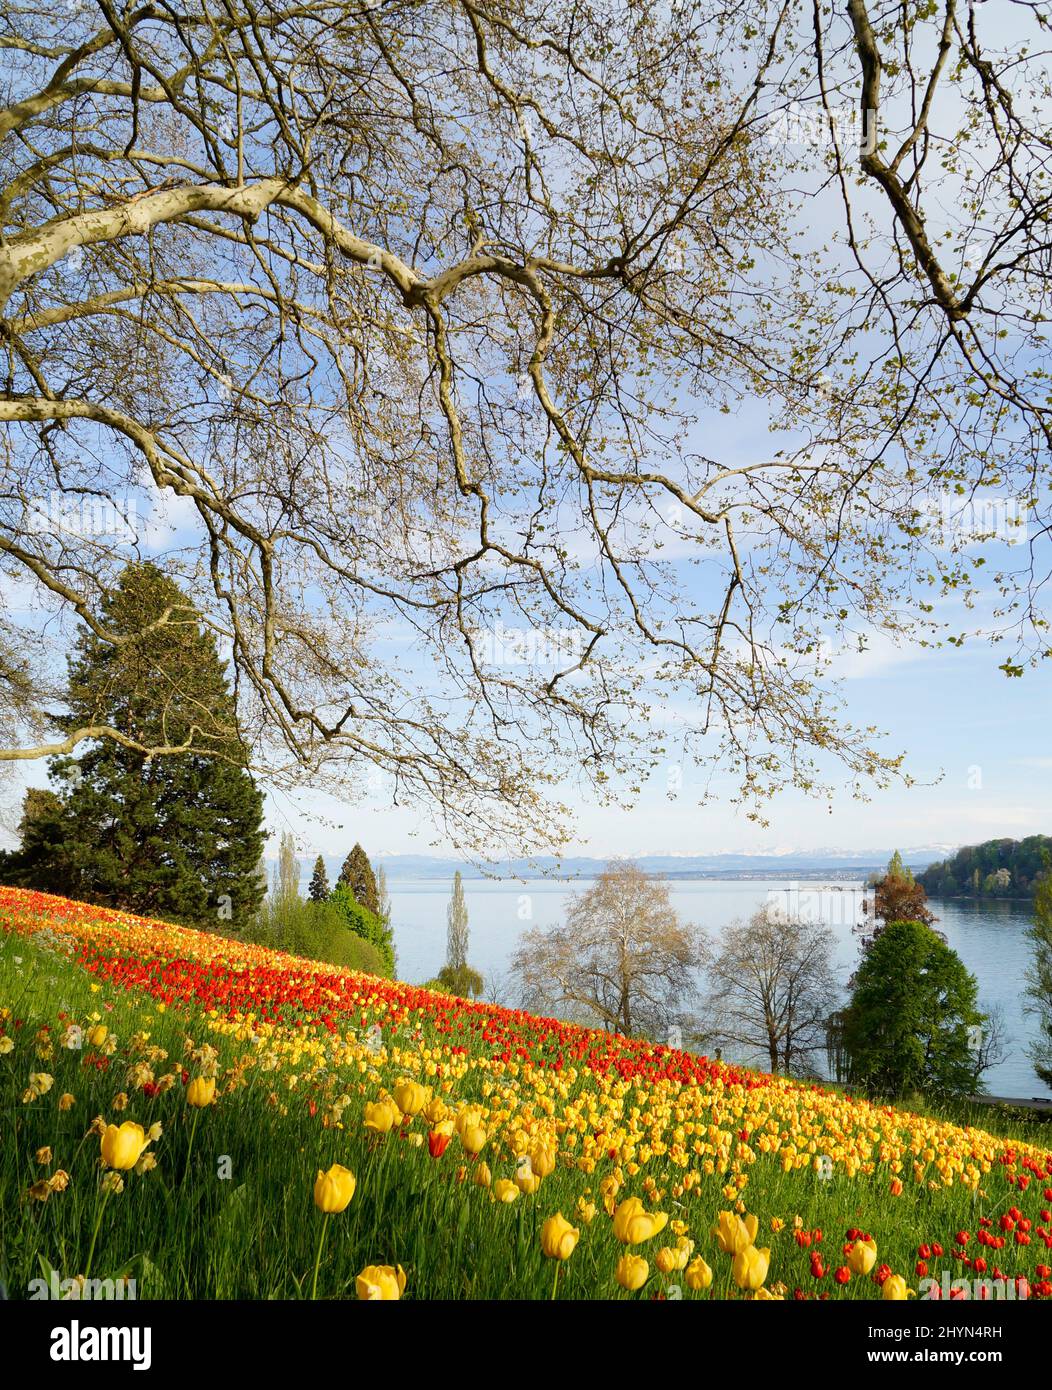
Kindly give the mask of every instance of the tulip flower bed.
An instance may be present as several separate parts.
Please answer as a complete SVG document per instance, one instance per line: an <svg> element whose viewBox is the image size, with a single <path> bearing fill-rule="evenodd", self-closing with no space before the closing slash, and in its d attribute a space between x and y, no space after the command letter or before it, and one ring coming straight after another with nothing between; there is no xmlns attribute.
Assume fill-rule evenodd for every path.
<svg viewBox="0 0 1052 1390"><path fill-rule="evenodd" d="M800 1298L1014 1297L1041 1300L1052 1295L1052 1158L1039 1132L1004 1137L657 1046L320 965L222 938L18 889L0 889L0 1278L13 1298L44 1278L75 1294L83 1280L133 1280L138 1298Z"/></svg>

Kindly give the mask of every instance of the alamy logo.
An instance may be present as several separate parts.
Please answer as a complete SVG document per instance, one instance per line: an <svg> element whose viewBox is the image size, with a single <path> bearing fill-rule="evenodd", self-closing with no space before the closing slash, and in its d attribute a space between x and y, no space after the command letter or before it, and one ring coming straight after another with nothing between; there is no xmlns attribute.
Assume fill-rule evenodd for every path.
<svg viewBox="0 0 1052 1390"><path fill-rule="evenodd" d="M47 496L33 499L25 507L25 526L31 533L38 534L75 536L83 538L104 536L133 542L137 537L138 504L136 499L131 497L116 499L91 495L75 496L54 492Z"/></svg>
<svg viewBox="0 0 1052 1390"><path fill-rule="evenodd" d="M116 1361L131 1362L134 1370L148 1370L152 1363L152 1330L148 1327L83 1327L75 1320L67 1327L58 1327L52 1330L50 1357L55 1362L93 1362Z"/></svg>
<svg viewBox="0 0 1052 1390"><path fill-rule="evenodd" d="M492 629L473 631L470 636L472 650L477 658L492 666L552 666L580 659L584 650L583 634L577 629L507 628L499 620Z"/></svg>
<svg viewBox="0 0 1052 1390"><path fill-rule="evenodd" d="M48 1278L39 1277L28 1281L27 1294L30 1301L46 1300L67 1301L134 1301L137 1297L136 1279L87 1279L83 1276L62 1278L52 1269Z"/></svg>

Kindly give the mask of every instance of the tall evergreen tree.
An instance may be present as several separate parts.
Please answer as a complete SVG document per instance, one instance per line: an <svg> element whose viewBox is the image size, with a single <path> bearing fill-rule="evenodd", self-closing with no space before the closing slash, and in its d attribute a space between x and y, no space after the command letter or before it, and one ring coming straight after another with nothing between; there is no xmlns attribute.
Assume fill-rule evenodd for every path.
<svg viewBox="0 0 1052 1390"><path fill-rule="evenodd" d="M308 895L310 900L317 903L327 900L330 894L330 889L324 859L319 853L315 862L309 886Z"/></svg>
<svg viewBox="0 0 1052 1390"><path fill-rule="evenodd" d="M903 861L900 852L896 849L883 876L872 883L873 896L871 904L867 905L865 922L862 928L864 950L869 949L891 922L918 922L931 926L938 919L926 904L926 891Z"/></svg>
<svg viewBox="0 0 1052 1390"><path fill-rule="evenodd" d="M359 843L355 844L345 859L338 881L348 887L358 903L367 908L370 913L379 916L379 900L375 876L367 854Z"/></svg>
<svg viewBox="0 0 1052 1390"><path fill-rule="evenodd" d="M977 1004L977 982L954 951L928 925L918 922L891 922L871 944L858 969L850 1002L842 1017L842 1044L849 1059L849 1077L872 1093L893 1096L917 1090L937 1096L961 1094L975 1089L981 1068L980 1050L973 1040L986 1021Z"/></svg>
<svg viewBox="0 0 1052 1390"><path fill-rule="evenodd" d="M70 661L63 730L103 725L116 729L127 743L103 738L79 756L53 759L50 768L60 806L41 811L32 833L45 832L55 852L38 867L33 886L140 913L204 925L245 919L258 905L265 891L256 871L263 845L262 797L249 772L223 663L191 600L153 564L129 564L100 606L96 622L118 641L103 641L91 627L82 630ZM134 745L175 747L185 751L148 759Z"/></svg>

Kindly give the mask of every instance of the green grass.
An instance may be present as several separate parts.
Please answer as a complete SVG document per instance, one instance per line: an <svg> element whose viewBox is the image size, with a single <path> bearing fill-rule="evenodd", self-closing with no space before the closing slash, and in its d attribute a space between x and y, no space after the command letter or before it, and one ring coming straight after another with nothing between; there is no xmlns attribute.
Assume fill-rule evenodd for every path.
<svg viewBox="0 0 1052 1390"><path fill-rule="evenodd" d="M278 1087L279 1074L252 1070L247 1086L203 1112L188 1109L181 1086L149 1101L138 1092L123 1113L113 1110L116 1093L125 1090L123 1048L139 1030L170 1054L166 1067L183 1058L186 1036L220 1047L220 1070L235 1063L243 1048L209 1033L201 1020L184 1012L159 1012L151 1000L104 987L93 992L90 976L26 939L0 937L0 1008L7 1007L14 1050L0 1058L0 1271L10 1297L24 1297L31 1281L53 1267L63 1278L83 1273L99 1204L99 1140L88 1131L95 1116L164 1125L153 1172L126 1175L125 1190L106 1201L91 1272L96 1278L132 1277L140 1298L296 1298L308 1295L322 1220L312 1201L316 1171L339 1161L357 1174L358 1189L347 1211L331 1218L319 1278L319 1297L353 1297L355 1277L366 1264L401 1264L408 1275L407 1298L543 1298L552 1295L554 1266L540 1251L541 1222L559 1209L576 1226L576 1201L588 1188L600 1211L559 1273L558 1298L653 1297L678 1287L685 1298L734 1295L729 1264L710 1233L716 1214L728 1205L717 1173L680 1207L668 1197L654 1204L682 1220L716 1277L708 1294L689 1294L680 1275L660 1276L652 1260L660 1245L674 1242L670 1232L636 1250L651 1261L651 1277L641 1294L624 1294L612 1276L622 1248L602 1210L599 1179L560 1165L536 1194L502 1206L483 1188L456 1178L464 1158L454 1143L440 1160L396 1137L372 1137L361 1127L361 1103L377 1093L359 1075L335 1079L351 1097L343 1128L325 1128L307 1113L308 1095ZM821 1249L830 1268L843 1263L840 1249L849 1226L872 1232L882 1261L911 1279L919 1242L939 1240L948 1252L958 1227L974 1232L984 1211L996 1218L1008 1202L1002 1181L989 1202L958 1187L935 1190L912 1184L900 1199L888 1195L887 1175L823 1180L808 1172L787 1173L762 1156L751 1168L745 1206L762 1221L758 1244L772 1247L770 1282L843 1298L875 1297L872 1282L856 1278L844 1289L811 1278L808 1253L792 1240L793 1217L825 1233ZM56 1046L50 1059L36 1056L36 1031L46 1023L57 1033L59 1012L82 1021L97 1010L120 1041L107 1071L84 1066L85 1055ZM982 1111L978 1123L1041 1145L1048 1130ZM32 1183L59 1167L71 1174L70 1186L41 1203L27 1196ZM53 1074L52 1091L27 1105L21 1100L30 1070ZM1040 1257L1032 1246L1019 1261L1011 1245L1002 1253L1005 1272L1031 1271ZM512 1159L486 1150L495 1175L512 1175ZM54 1152L49 1169L35 1163L35 1153L46 1145ZM77 1099L73 1109L60 1111L57 1098L68 1091ZM930 1264L933 1276L956 1268L947 1259ZM770 1232L773 1216L787 1222L785 1231ZM642 1193L641 1178L620 1194ZM1032 1190L1027 1205L1044 1203Z"/></svg>

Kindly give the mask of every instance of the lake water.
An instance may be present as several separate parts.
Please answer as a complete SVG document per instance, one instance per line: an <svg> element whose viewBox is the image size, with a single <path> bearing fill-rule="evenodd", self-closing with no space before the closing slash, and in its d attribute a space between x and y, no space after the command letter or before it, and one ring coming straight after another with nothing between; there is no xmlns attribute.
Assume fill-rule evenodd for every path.
<svg viewBox="0 0 1052 1390"><path fill-rule="evenodd" d="M1007 1032L1006 1060L987 1071L983 1085L992 1094L1019 1097L1046 1095L1048 1088L1037 1078L1027 1056L1027 1042L1033 1034L1033 1019L1023 1015L1023 991L1030 949L1025 934L1030 919L1027 903L974 904L933 900L931 906L938 916L937 927L978 979L981 1003L1001 1005ZM860 883L819 884L754 881L691 881L670 881L671 900L682 920L702 926L712 935L735 919L746 917L770 901L831 925L838 943L837 966L845 982L857 960L857 943L851 928L858 919L864 892ZM504 975L521 932L533 926L547 927L563 921L567 897L588 887L587 882L464 880L469 919L471 964L487 978ZM399 978L418 983L434 976L445 959L446 911L452 883L445 880L393 880L389 883Z"/></svg>

